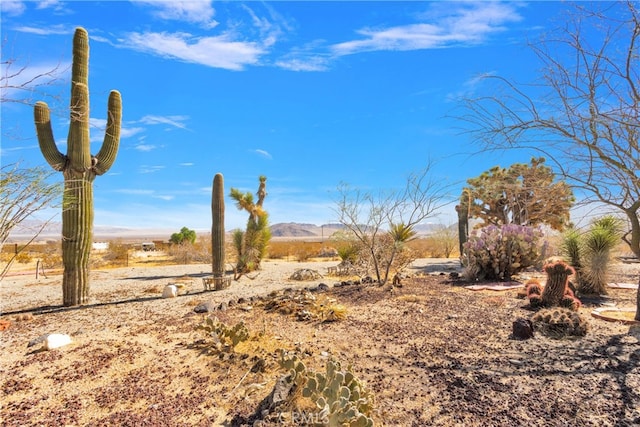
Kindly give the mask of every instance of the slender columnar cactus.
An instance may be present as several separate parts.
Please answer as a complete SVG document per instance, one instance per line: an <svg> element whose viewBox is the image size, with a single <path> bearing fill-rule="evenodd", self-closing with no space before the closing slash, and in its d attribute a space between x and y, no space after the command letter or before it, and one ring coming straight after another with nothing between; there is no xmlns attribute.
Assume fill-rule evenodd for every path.
<svg viewBox="0 0 640 427"><path fill-rule="evenodd" d="M55 170L62 172L64 179L62 246L64 270L63 281L63 305L68 306L78 305L87 302L89 293L89 258L92 241L93 217L93 181L97 175L101 175L107 172L115 161L119 145L121 114L121 97L119 92L113 90L109 96L107 126L103 144L97 155L92 156L90 152L88 71L89 46L87 30L77 27L74 37L69 131L67 141L67 155L62 154L58 149L54 139L51 125L49 108L45 102L37 102L34 109L35 124L40 148L45 159Z"/></svg>
<svg viewBox="0 0 640 427"><path fill-rule="evenodd" d="M211 206L212 212L212 230L211 234L212 246L212 269L214 282L221 281L224 276L225 271L224 267L225 259L225 238L224 215L225 206L224 203L224 184L223 175L219 173L214 176L212 194L212 202Z"/></svg>

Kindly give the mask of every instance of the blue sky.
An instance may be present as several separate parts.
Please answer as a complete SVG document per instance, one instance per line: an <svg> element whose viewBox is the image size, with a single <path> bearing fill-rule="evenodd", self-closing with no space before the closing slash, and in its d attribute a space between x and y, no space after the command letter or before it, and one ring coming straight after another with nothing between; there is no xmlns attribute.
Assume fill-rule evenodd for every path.
<svg viewBox="0 0 640 427"><path fill-rule="evenodd" d="M32 104L45 99L52 109L53 130L60 150L66 152L71 47L74 28L86 27L91 39L89 86L91 99L92 153L98 152L103 137L108 93L112 88L121 91L123 102L122 138L116 162L108 173L95 179L95 225L137 228L210 228L211 185L214 174L223 172L227 195L230 187L256 192L259 174L268 176L265 206L272 222L300 222L322 224L334 221L338 185L343 181L353 187L373 191L403 187L407 176L433 161L432 177L451 186L449 197L454 202L467 178L474 177L493 166L529 161L530 156L481 154L450 116L459 95L474 91L478 76L490 72L528 82L535 78L536 62L526 47L527 40L535 40L569 6L559 2L335 2L225 2L191 1L14 2L2 0L1 18L3 78L25 68L11 80L14 85L28 81L34 75L55 69L56 82L45 85L30 84L28 91L5 91L4 96L26 102L2 102L2 164L46 165L35 139ZM227 229L245 226L246 216L227 200ZM429 221L451 224L456 221L453 202Z"/></svg>

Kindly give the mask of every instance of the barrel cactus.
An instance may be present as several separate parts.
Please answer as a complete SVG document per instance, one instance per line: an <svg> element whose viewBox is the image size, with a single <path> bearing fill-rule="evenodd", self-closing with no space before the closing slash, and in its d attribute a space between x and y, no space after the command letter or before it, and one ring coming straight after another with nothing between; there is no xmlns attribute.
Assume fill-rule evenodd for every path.
<svg viewBox="0 0 640 427"><path fill-rule="evenodd" d="M212 271L215 285L217 289L224 279L225 269L224 270L225 256L225 232L224 219L225 215L224 194L224 182L223 175L219 173L214 176L212 194L212 202L211 206L212 212L212 233L211 237L212 243Z"/></svg>
<svg viewBox="0 0 640 427"><path fill-rule="evenodd" d="M574 269L567 264L561 261L550 263L544 266L544 270L547 275L547 281L542 294L542 301L543 305L548 307L559 306L561 301L568 292L573 298L573 294L568 285L569 281L569 277L575 273Z"/></svg>
<svg viewBox="0 0 640 427"><path fill-rule="evenodd" d="M87 31L82 28L77 28L73 39L73 60L71 86L70 121L66 155L60 152L53 137L49 108L45 102L39 101L34 108L34 117L39 145L44 158L54 170L62 172L64 179L64 190L62 214L62 245L64 270L63 277L63 304L67 307L87 303L90 288L89 275L89 257L92 243L93 225L93 182L96 176L105 174L114 163L119 146L121 115L121 94L117 91L111 91L108 102L108 115L106 131L103 143L97 155L92 155L90 151L88 70L89 50L89 39Z"/></svg>

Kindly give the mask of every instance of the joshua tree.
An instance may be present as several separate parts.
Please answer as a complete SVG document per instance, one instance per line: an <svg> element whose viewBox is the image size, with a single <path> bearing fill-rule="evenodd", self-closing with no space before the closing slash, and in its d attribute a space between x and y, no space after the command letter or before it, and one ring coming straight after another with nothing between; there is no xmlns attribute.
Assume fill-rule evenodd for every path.
<svg viewBox="0 0 640 427"><path fill-rule="evenodd" d="M88 71L89 50L88 35L85 29L77 28L74 37L69 131L67 141L67 154L62 154L58 149L53 136L48 105L41 101L36 103L34 110L35 124L40 147L45 159L54 170L62 172L64 179L64 188L62 218L62 245L64 270L63 279L63 305L68 306L83 304L88 300L90 284L89 279L89 258L92 240L93 218L93 182L96 176L106 173L114 163L119 146L121 114L121 97L119 91L111 91L108 103L108 115L107 126L103 144L97 155L93 156L90 152Z"/></svg>
<svg viewBox="0 0 640 427"><path fill-rule="evenodd" d="M212 194L212 232L211 236L212 252L212 272L214 279L215 287L221 286L225 271L224 267L225 259L225 232L224 219L225 215L224 194L224 182L222 173L219 173L214 176Z"/></svg>
<svg viewBox="0 0 640 427"><path fill-rule="evenodd" d="M236 202L237 208L246 210L249 214L246 231L236 230L233 236L234 243L237 253L236 276L259 269L260 263L266 252L266 249L271 236L268 224L268 214L262 207L264 199L267 195L266 190L266 176L259 176L258 202L254 203L253 193L249 192L243 193L239 190L234 188L230 189L230 195Z"/></svg>

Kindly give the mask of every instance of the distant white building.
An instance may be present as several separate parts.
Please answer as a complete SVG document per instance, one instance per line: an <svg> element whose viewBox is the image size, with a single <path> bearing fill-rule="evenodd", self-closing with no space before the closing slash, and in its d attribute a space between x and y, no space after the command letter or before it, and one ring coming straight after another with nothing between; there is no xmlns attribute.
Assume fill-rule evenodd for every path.
<svg viewBox="0 0 640 427"><path fill-rule="evenodd" d="M92 250L97 251L104 251L108 250L109 244L108 242L93 242L92 245Z"/></svg>

